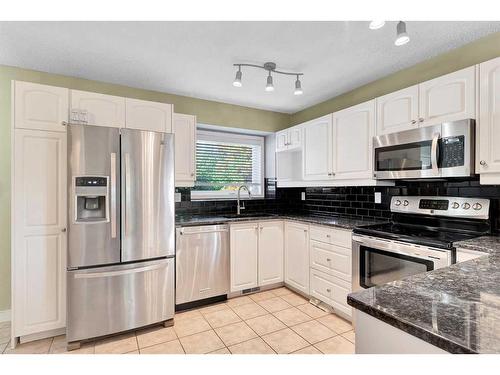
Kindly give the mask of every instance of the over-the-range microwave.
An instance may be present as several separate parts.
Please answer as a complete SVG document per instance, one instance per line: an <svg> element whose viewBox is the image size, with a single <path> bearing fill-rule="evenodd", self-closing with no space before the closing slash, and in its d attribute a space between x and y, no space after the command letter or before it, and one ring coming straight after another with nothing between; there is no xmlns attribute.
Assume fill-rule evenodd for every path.
<svg viewBox="0 0 500 375"><path fill-rule="evenodd" d="M475 136L475 121L470 119L448 122L416 129L378 136L373 138L374 156L374 173L376 179L407 179L461 177L468 177L474 174Z"/></svg>

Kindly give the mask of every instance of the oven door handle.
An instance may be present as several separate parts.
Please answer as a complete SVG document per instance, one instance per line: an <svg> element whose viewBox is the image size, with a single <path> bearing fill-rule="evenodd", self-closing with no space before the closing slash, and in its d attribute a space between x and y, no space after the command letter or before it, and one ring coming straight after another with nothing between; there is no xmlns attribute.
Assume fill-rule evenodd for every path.
<svg viewBox="0 0 500 375"><path fill-rule="evenodd" d="M439 143L440 133L434 133L431 146L431 161L432 169L435 175L439 175L439 167L438 163L439 153Z"/></svg>

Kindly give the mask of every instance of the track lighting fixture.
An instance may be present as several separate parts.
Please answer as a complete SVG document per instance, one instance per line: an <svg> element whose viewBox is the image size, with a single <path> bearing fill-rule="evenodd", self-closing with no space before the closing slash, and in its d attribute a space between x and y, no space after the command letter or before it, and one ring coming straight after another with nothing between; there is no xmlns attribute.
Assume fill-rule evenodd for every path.
<svg viewBox="0 0 500 375"><path fill-rule="evenodd" d="M394 43L395 43L396 46L400 46L405 44L409 42L410 39L408 34L406 31L406 26L405 22L401 21L399 21L397 25L397 37Z"/></svg>
<svg viewBox="0 0 500 375"><path fill-rule="evenodd" d="M302 95L303 91L301 85L300 77L303 73L284 72L282 71L276 70L276 64L272 62L268 62L263 65L247 64L233 64L233 66L238 67L235 78L233 82L233 86L238 87L242 87L242 77L241 66L252 67L266 70L268 73L265 89L265 91L270 92L274 91L275 89L273 82L273 78L272 73L286 75L291 75L296 76L294 95Z"/></svg>

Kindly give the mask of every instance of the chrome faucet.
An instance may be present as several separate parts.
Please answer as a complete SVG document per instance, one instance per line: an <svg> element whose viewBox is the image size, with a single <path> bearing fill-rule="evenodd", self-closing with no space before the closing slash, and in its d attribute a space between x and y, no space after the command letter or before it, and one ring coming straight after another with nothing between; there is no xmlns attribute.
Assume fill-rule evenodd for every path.
<svg viewBox="0 0 500 375"><path fill-rule="evenodd" d="M245 189L248 193L250 199L251 195L250 191L246 185L242 185L238 188L237 197L237 215L239 215L241 214L241 210L245 210L244 201L242 206L240 206L240 194L242 189Z"/></svg>

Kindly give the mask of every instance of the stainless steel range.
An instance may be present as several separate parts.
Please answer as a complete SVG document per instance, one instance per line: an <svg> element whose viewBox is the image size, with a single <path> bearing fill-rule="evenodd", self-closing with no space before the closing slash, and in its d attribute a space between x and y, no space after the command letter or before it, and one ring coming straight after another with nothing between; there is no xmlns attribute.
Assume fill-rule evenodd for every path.
<svg viewBox="0 0 500 375"><path fill-rule="evenodd" d="M67 338L70 348L77 347L79 341L133 329L150 324L172 320L174 313L174 258L175 254L174 231L174 147L172 135L154 132L83 125L70 125L68 129L68 177L70 189L68 193L69 213L67 292Z"/></svg>
<svg viewBox="0 0 500 375"><path fill-rule="evenodd" d="M490 203L488 199L449 197L434 197L396 196L391 199L392 222L353 229L353 291L383 284L416 274L448 266L455 263L456 253L454 246L455 242L480 236L491 232L491 226L489 220L489 211Z"/></svg>

